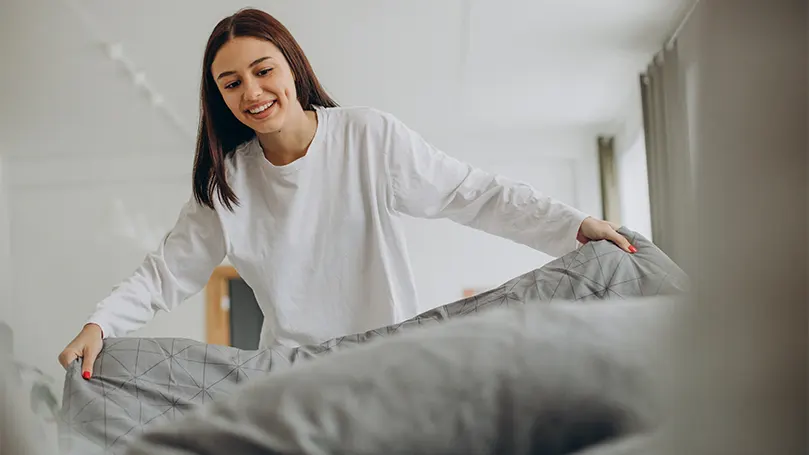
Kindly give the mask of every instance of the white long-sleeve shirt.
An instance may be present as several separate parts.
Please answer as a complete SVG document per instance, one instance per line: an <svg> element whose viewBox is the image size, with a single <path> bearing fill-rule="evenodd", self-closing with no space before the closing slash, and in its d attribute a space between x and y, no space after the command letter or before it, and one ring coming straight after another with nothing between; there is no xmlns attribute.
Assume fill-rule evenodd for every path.
<svg viewBox="0 0 809 455"><path fill-rule="evenodd" d="M174 226L155 250L147 255L140 267L99 303L88 321L100 325L105 337L123 336L147 323L159 310L168 311L204 288L214 268L226 257L253 291L264 316L260 346L311 344L400 322L416 315L419 308L400 215L430 218L444 218L518 242L557 257L577 248L576 234L586 214L545 196L530 186L474 168L439 151L395 117L373 108L317 108L317 131L305 157L280 167L269 163L256 139L241 146L228 162L228 180L240 201L232 213L217 203L215 210L199 205L192 198L184 205Z"/></svg>

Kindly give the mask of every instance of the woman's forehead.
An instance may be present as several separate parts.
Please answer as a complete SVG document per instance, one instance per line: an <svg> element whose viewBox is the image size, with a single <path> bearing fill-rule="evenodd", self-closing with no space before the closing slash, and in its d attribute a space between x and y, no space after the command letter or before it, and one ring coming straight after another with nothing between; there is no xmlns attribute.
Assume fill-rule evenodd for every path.
<svg viewBox="0 0 809 455"><path fill-rule="evenodd" d="M279 62L284 60L283 56L279 49L269 41L262 39L250 37L237 37L230 40L221 47L217 53L212 63L212 71L220 70L224 71L229 70L237 70L245 68L255 64L259 60L269 60L275 62Z"/></svg>

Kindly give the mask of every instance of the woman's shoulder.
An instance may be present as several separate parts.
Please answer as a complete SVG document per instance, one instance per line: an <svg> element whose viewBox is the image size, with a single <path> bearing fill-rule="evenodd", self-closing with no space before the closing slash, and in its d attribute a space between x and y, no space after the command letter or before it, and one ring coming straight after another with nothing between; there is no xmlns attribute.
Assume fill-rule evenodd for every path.
<svg viewBox="0 0 809 455"><path fill-rule="evenodd" d="M255 159L260 150L257 146L257 140L255 136L250 139L237 146L233 151L226 156L225 163L226 171L230 174L236 174L243 167L245 162Z"/></svg>
<svg viewBox="0 0 809 455"><path fill-rule="evenodd" d="M383 131L395 125L399 124L399 120L391 113L371 106L343 106L339 107L322 108L322 112L326 115L329 123L332 128L346 129L375 130Z"/></svg>

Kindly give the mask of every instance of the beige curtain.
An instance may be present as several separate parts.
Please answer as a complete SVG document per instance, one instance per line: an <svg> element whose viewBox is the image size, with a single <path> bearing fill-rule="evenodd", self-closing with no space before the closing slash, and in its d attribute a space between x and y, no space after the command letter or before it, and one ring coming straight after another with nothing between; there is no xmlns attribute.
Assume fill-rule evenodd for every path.
<svg viewBox="0 0 809 455"><path fill-rule="evenodd" d="M644 450L648 453L671 455L807 454L807 288L806 225L807 145L807 23L809 12L805 0L737 0L698 2L676 34L679 40L652 63L643 79L643 103L647 129L650 188L653 192L654 227L662 236L653 240L679 255L692 280L692 291L674 320L676 347L672 361L670 414L664 429L668 450ZM677 218L693 198L693 215ZM690 159L697 162L691 174L683 164ZM690 248L683 248L683 236L691 232ZM684 128L683 118L689 118L689 128Z"/></svg>
<svg viewBox="0 0 809 455"><path fill-rule="evenodd" d="M689 137L685 97L685 76L679 64L677 42L673 41L657 54L640 79L641 85L643 116L646 143L652 234L655 243L676 261L684 256L685 238L684 224L689 220L688 211L693 200L693 180L689 146Z"/></svg>
<svg viewBox="0 0 809 455"><path fill-rule="evenodd" d="M603 211L602 216L604 220L613 222L617 224L621 224L621 207L615 151L615 142L614 137L599 136L597 139L599 161L602 202Z"/></svg>

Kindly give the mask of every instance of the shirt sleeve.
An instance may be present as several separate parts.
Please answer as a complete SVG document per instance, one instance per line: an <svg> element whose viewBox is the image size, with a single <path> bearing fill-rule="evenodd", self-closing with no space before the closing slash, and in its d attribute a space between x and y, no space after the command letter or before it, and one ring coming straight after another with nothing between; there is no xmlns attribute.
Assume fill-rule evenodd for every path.
<svg viewBox="0 0 809 455"><path fill-rule="evenodd" d="M390 176L392 189L391 205L394 211L411 216L425 218L446 218L467 226L523 244L555 257L559 257L580 247L576 237L581 224L588 215L570 206L542 194L530 185L478 169L439 150L390 114L386 114L384 147L386 154L387 169Z"/></svg>
<svg viewBox="0 0 809 455"><path fill-rule="evenodd" d="M157 248L149 253L134 273L114 287L111 293L97 305L94 312L86 322L100 325L104 338L123 336L145 325L159 310L170 311L186 299L202 290L214 269L224 259L226 252L225 239L218 215L214 210L199 204L192 197L183 207L174 226L163 238Z"/></svg>

